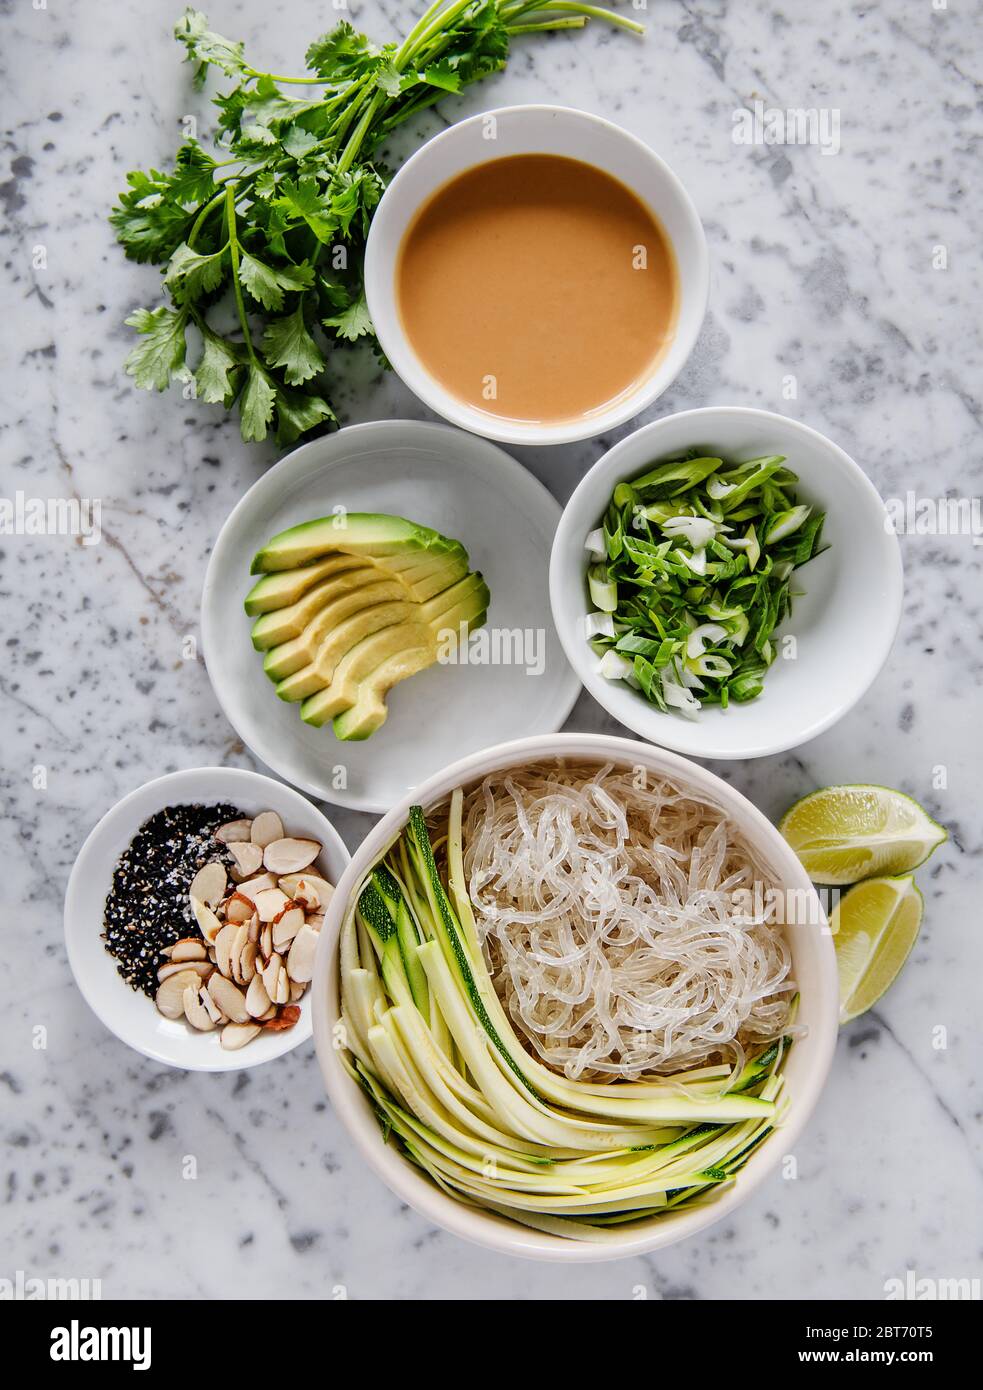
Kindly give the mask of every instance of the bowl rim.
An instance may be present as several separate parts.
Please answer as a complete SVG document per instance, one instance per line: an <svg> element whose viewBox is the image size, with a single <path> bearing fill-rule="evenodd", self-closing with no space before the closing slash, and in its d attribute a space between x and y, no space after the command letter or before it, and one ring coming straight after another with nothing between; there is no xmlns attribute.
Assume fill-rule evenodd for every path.
<svg viewBox="0 0 983 1390"><path fill-rule="evenodd" d="M571 443L600 436L636 417L658 399L675 381L692 354L705 318L710 292L709 253L705 232L696 205L680 178L659 154L637 135L605 117L574 107L552 103L520 103L480 112L454 123L423 144L402 164L385 191L374 216L367 241L364 262L365 296L380 344L398 377L423 403L453 425L499 443L540 447ZM388 255L382 252L381 241L385 228L385 207L396 207L407 184L404 174L437 157L445 146L461 138L461 132L490 118L522 117L546 112L555 118L592 125L632 146L640 158L654 165L674 194L686 223L687 254L692 257L692 288L688 293L696 312L689 333L679 337L677 316L677 342L681 344L677 365L667 372L668 353L657 361L646 383L607 410L569 421L541 425L517 422L475 410L444 389L417 358L398 325L398 306L390 287L402 240L396 241ZM676 242L670 242L679 272L680 254Z"/></svg>
<svg viewBox="0 0 983 1390"><path fill-rule="evenodd" d="M211 1051L201 1062L181 1063L134 1038L116 1026L103 1006L103 985L94 983L83 962L78 936L78 917L72 918L84 875L98 869L97 855L102 834L119 829L131 838L154 810L134 814L134 807L152 791L159 810L181 798L181 786L204 775L217 780L216 800L235 797L234 788L248 789L251 799L266 786L273 786L281 805L285 801L296 806L310 826L322 835L322 854L337 854L346 872L352 858L343 838L324 814L297 789L250 769L205 765L168 772L138 785L108 808L85 837L69 875L64 897L63 928L67 957L75 984L94 1015L118 1040L150 1060L182 1072L224 1072L251 1069L279 1058L308 1040L312 1033L312 1006L294 1028L278 1034L277 1045L266 1056L250 1059L248 1047L233 1052ZM122 988L127 987L114 970L106 979ZM114 865L109 865L105 880L110 883ZM153 1001L147 1000L148 1011L153 1009Z"/></svg>
<svg viewBox="0 0 983 1390"><path fill-rule="evenodd" d="M722 1220L751 1195L793 1147L813 1114L829 1073L838 1034L838 977L832 937L825 931L819 937L820 968L813 986L820 1004L820 1020L800 1046L809 1046L810 1068L798 1081L798 1092L781 1127L782 1143L763 1144L733 1187L716 1202L676 1214L670 1221L635 1232L602 1246L551 1236L466 1205L444 1194L380 1139L377 1121L363 1109L363 1097L337 1058L335 1029L339 1015L337 964L341 921L351 893L368 868L405 822L410 804L425 804L487 771L536 758L571 756L633 758L677 775L714 796L770 840L774 864L784 883L811 892L825 921L821 902L797 857L765 815L737 789L698 764L662 747L612 735L569 732L499 743L448 766L395 805L362 841L338 884L318 944L312 988L315 1047L325 1087L338 1118L363 1159L394 1194L434 1224L474 1244L509 1255L560 1263L595 1263L636 1256L667 1247Z"/></svg>
<svg viewBox="0 0 983 1390"><path fill-rule="evenodd" d="M768 756L797 748L831 728L860 701L881 673L897 636L903 610L904 576L900 544L896 532L885 529L890 562L885 567L885 602L888 618L866 646L874 658L863 681L840 703L795 736L751 741L737 748L715 746L705 724L692 724L682 719L669 719L639 699L627 712L613 709L607 697L611 683L598 676L590 664L591 649L562 618L562 566L569 547L583 548L573 530L574 507L596 492L608 495L624 458L642 435L655 439L671 424L689 420L695 425L729 416L775 422L825 449L857 490L888 518L884 502L870 478L844 449L820 431L792 417L757 407L716 405L675 412L640 426L608 449L584 475L564 506L551 551L549 574L550 598L554 624L568 661L586 689L607 713L644 739L691 757L731 761ZM702 730L703 742L696 739L696 729Z"/></svg>

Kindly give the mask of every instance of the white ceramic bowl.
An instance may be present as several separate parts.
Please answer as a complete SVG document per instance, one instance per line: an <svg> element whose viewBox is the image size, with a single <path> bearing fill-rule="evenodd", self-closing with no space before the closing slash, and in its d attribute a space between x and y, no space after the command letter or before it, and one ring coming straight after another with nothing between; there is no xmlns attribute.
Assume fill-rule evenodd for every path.
<svg viewBox="0 0 983 1390"><path fill-rule="evenodd" d="M674 1243L731 1214L765 1180L783 1154L793 1151L820 1095L832 1059L838 1028L838 980L832 940L825 926L797 927L787 933L801 995L798 1019L808 1030L792 1049L784 1069L790 1106L779 1135L769 1138L750 1159L733 1186L719 1200L633 1225L617 1242L603 1245L572 1241L533 1230L448 1197L383 1140L378 1121L361 1089L348 1077L335 1050L335 1028L339 1020L338 941L347 901L361 879L407 822L410 804L432 805L456 787L470 783L492 771L553 757L597 759L676 776L723 807L772 867L779 885L804 895L813 908L798 919L824 924L820 902L798 859L770 822L739 792L700 766L652 745L601 735L558 734L499 745L449 766L390 811L361 844L339 884L322 929L313 978L315 1045L331 1102L363 1157L395 1194L433 1222L459 1236L502 1253L559 1262L591 1262L639 1255Z"/></svg>
<svg viewBox="0 0 983 1390"><path fill-rule="evenodd" d="M720 759L758 757L796 747L828 729L862 697L886 661L899 623L904 593L899 543L879 495L860 467L837 445L804 424L767 411L735 407L712 407L675 414L646 425L617 444L585 475L566 506L554 540L550 570L550 591L554 620L569 661L592 696L621 723L651 741L698 757ZM587 555L583 547L588 533L599 525L615 486L691 447L738 461L778 452L800 479L796 495L827 512L823 538L830 548L797 572L795 587L804 591L777 633L796 636L795 660L779 656L766 676L762 695L745 704L706 707L693 719L660 711L622 681L605 679L597 671L598 659L585 638Z"/></svg>
<svg viewBox="0 0 983 1390"><path fill-rule="evenodd" d="M288 1053L311 1036L311 989L302 998L300 1019L292 1030L264 1033L237 1051L223 1051L217 1032L199 1033L184 1021L164 1019L144 992L131 990L118 973L117 964L102 942L104 908L118 860L141 826L160 809L180 804L233 803L250 817L268 808L279 813L287 834L316 839L324 846L316 865L319 875L337 884L350 860L349 853L337 831L309 801L290 787L249 770L218 767L177 771L146 783L123 798L101 819L83 844L70 876L65 899L65 937L70 966L83 997L102 1022L122 1041L153 1060L189 1071L227 1071L248 1068Z"/></svg>
<svg viewBox="0 0 983 1390"><path fill-rule="evenodd" d="M641 140L601 117L563 106L527 105L499 109L463 120L431 139L403 165L390 184L375 212L366 248L364 278L368 305L378 339L397 374L419 398L451 423L498 441L535 445L558 444L595 436L626 422L651 404L674 380L694 347L705 314L709 283L707 246L699 217L683 185L666 164ZM467 169L492 159L534 153L567 156L595 166L627 185L658 219L673 246L679 279L679 310L674 340L643 383L609 409L565 422L541 425L511 421L474 408L448 392L421 364L401 325L395 281L399 248L416 213L440 187Z"/></svg>

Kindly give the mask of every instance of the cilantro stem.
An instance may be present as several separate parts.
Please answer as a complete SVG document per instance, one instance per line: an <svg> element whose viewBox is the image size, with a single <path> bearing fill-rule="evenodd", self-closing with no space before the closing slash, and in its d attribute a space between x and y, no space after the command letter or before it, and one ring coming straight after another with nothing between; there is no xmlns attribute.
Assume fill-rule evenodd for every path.
<svg viewBox="0 0 983 1390"><path fill-rule="evenodd" d="M252 340L239 275L239 244L236 231L235 196L234 188L230 185L225 188L226 212L233 285L238 314L244 337L244 344L251 362L254 366L259 367Z"/></svg>

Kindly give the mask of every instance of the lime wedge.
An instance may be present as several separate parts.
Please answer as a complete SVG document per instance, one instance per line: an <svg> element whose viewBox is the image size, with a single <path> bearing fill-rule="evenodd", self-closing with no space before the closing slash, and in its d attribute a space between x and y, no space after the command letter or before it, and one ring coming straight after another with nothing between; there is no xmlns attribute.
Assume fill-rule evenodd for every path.
<svg viewBox="0 0 983 1390"><path fill-rule="evenodd" d="M923 862L948 835L912 798L900 792L879 786L858 784L829 787L810 794L793 805L777 826L798 856L812 880L821 884L844 885L877 875L906 874Z"/></svg>
<svg viewBox="0 0 983 1390"><path fill-rule="evenodd" d="M918 935L923 913L923 899L911 876L869 879L853 887L838 903L830 918L830 929L834 936L840 987L840 1022L845 1023L864 1013L878 1001L898 976Z"/></svg>

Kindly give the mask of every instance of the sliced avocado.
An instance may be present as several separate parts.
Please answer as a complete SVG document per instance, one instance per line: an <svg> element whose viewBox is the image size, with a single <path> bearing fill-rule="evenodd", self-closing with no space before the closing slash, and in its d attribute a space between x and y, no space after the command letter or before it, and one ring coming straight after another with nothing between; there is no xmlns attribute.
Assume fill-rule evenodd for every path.
<svg viewBox="0 0 983 1390"><path fill-rule="evenodd" d="M333 729L337 738L344 741L364 740L382 726L389 714L385 696L399 682L433 664L436 656L420 660L421 653L425 658L429 649L415 648L388 658L360 683L356 700L348 709L334 718ZM455 633L455 646L462 625L468 633L484 623L487 613L480 592L476 591L447 614L446 628Z"/></svg>
<svg viewBox="0 0 983 1390"><path fill-rule="evenodd" d="M317 519L286 530L273 537L255 556L251 568L252 573L276 572L307 564L325 554L338 551L370 558L411 553L460 554L463 549L458 542L445 537L430 528L420 526L403 518L384 515L352 512Z"/></svg>
<svg viewBox="0 0 983 1390"><path fill-rule="evenodd" d="M318 612L300 635L267 651L262 668L274 683L308 665L313 661L322 642L335 626L354 613L381 603L395 601L407 601L405 587L395 580L381 581L340 595Z"/></svg>
<svg viewBox="0 0 983 1390"><path fill-rule="evenodd" d="M372 674L361 683L355 703L333 719L333 730L338 740L349 741L365 740L378 730L386 720L388 712L385 696L396 684L433 664L434 656L430 647L417 647L397 654L381 664Z"/></svg>
<svg viewBox="0 0 983 1390"><path fill-rule="evenodd" d="M460 554L452 553L445 555L429 556L416 568L400 570L397 576L406 586L413 599L421 603L436 596L468 573L468 555L463 549ZM391 572L391 561L388 556L375 561L382 570Z"/></svg>
<svg viewBox="0 0 983 1390"><path fill-rule="evenodd" d="M245 599L244 605L246 613L252 616L272 611L294 603L315 584L330 575L364 565L365 561L357 556L338 553L326 557L309 565L276 574L266 575L258 580Z"/></svg>
<svg viewBox="0 0 983 1390"><path fill-rule="evenodd" d="M379 604L360 610L334 627L325 637L313 661L284 678L276 685L277 696L286 701L299 701L326 687L332 679L337 664L348 651L365 637L383 629L411 618L421 606L405 601L395 601Z"/></svg>
<svg viewBox="0 0 983 1390"><path fill-rule="evenodd" d="M329 686L303 701L300 711L301 719L317 727L349 708L357 698L362 680L382 664L399 653L418 648L428 648L432 661L436 659L436 641L429 625L412 620L386 628L365 638L349 651L338 664Z"/></svg>
<svg viewBox="0 0 983 1390"><path fill-rule="evenodd" d="M446 618L447 611L461 605L466 598L477 595L477 602L460 621L465 620L479 608L485 608L489 600L488 590L480 574L471 573L424 604L388 603L360 611L327 633L312 662L294 671L277 685L277 696L287 701L302 700L324 688L330 683L338 663L348 650L364 637L383 628L406 620L423 621L432 627L436 637L442 627L455 625Z"/></svg>
<svg viewBox="0 0 983 1390"><path fill-rule="evenodd" d="M393 578L373 564L360 563L358 566L330 576L316 584L294 603L262 615L253 623L252 640L256 650L267 650L300 635L319 611L340 596Z"/></svg>

